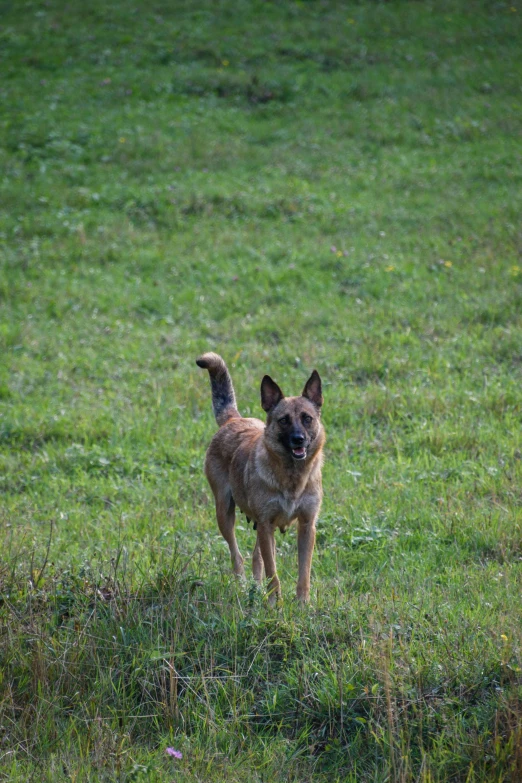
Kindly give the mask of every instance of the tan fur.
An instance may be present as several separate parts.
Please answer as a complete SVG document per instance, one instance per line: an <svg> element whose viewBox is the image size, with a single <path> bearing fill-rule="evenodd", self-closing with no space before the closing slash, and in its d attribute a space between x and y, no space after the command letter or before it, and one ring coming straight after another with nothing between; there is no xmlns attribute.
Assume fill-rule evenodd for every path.
<svg viewBox="0 0 522 783"><path fill-rule="evenodd" d="M253 575L257 582L262 582L264 571L269 581L269 600L273 603L280 598L280 586L275 563L275 529L284 530L297 519L298 525L298 569L297 598L304 602L309 601L311 564L315 540L315 528L322 498L321 473L325 435L320 419L322 399L320 378L314 370L301 396L285 398L277 385L266 375L261 386L262 405L268 414L266 424L257 419L241 417L235 406L227 405L226 421L221 407L214 407L220 428L210 443L205 459L205 472L215 497L217 521L222 534L229 545L234 571L238 576L244 576L243 559L237 545L235 534L235 506L245 513L257 529L257 539L253 554ZM212 373L223 372L224 361L215 354L205 354L196 361ZM301 438L306 445L292 448L292 444ZM227 390L232 388L229 374L226 369Z"/></svg>

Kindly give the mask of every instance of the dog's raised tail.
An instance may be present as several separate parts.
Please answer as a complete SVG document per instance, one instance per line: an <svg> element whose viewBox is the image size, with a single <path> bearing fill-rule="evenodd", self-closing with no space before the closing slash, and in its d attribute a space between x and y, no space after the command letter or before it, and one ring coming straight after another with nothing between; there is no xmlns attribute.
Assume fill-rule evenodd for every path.
<svg viewBox="0 0 522 783"><path fill-rule="evenodd" d="M209 352L202 355L196 359L196 364L203 369L207 369L209 373L212 395L212 402L214 414L218 425L221 426L227 422L230 418L235 418L240 417L237 407L235 395L231 377L227 367L223 359L217 353Z"/></svg>

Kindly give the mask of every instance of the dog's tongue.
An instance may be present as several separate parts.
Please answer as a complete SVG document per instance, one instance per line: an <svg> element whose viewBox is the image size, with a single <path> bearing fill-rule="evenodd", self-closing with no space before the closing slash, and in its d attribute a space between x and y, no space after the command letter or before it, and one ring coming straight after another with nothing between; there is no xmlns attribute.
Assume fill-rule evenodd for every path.
<svg viewBox="0 0 522 783"><path fill-rule="evenodd" d="M298 457L302 457L305 455L306 451L304 447L299 447L301 448L297 448L293 449L293 452L294 456Z"/></svg>

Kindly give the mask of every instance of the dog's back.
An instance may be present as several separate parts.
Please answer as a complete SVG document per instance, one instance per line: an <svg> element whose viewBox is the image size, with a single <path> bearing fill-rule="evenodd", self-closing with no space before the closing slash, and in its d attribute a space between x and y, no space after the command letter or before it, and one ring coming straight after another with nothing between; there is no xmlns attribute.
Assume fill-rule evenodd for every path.
<svg viewBox="0 0 522 783"><path fill-rule="evenodd" d="M241 458L243 454L245 461L255 448L256 443L263 435L265 427L263 422L254 418L244 418L239 415L229 418L220 428L212 439L207 451L205 463L205 471L211 486L215 483L215 478L217 470L221 474L227 473L227 483L230 483L230 473L233 459L241 454L239 461L244 462Z"/></svg>

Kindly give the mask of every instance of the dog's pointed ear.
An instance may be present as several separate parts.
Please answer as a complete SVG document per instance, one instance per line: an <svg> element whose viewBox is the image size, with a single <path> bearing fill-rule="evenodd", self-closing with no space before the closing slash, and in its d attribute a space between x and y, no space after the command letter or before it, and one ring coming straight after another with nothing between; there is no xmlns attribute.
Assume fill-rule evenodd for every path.
<svg viewBox="0 0 522 783"><path fill-rule="evenodd" d="M311 401L319 410L323 404L322 388L321 379L317 371L314 369L303 390L302 395L304 397Z"/></svg>
<svg viewBox="0 0 522 783"><path fill-rule="evenodd" d="M279 386L273 380L270 376L266 375L262 378L261 387L261 404L263 409L268 413L285 397Z"/></svg>

